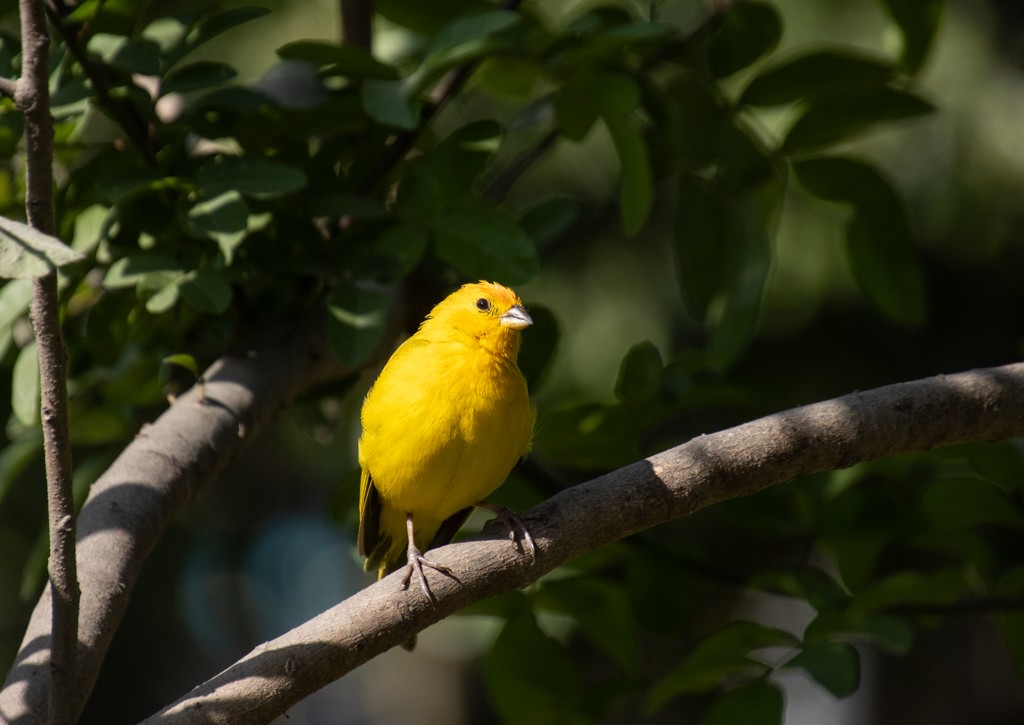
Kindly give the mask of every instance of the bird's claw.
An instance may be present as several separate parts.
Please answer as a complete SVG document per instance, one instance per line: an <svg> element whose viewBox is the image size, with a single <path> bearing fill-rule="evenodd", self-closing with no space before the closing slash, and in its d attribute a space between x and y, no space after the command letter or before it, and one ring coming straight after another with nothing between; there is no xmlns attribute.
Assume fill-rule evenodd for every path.
<svg viewBox="0 0 1024 725"><path fill-rule="evenodd" d="M532 563L536 561L537 555L537 548L533 538L526 526L515 512L509 508L481 501L477 506L492 511L495 515L495 522L503 522L509 529L508 537L516 548L530 557Z"/></svg>
<svg viewBox="0 0 1024 725"><path fill-rule="evenodd" d="M447 576L453 576L450 568L427 559L417 547L410 545L407 556L408 560L401 583L403 590L408 589L414 572L417 576L422 590L430 603L436 606L436 600L429 586L423 567L429 567Z"/></svg>

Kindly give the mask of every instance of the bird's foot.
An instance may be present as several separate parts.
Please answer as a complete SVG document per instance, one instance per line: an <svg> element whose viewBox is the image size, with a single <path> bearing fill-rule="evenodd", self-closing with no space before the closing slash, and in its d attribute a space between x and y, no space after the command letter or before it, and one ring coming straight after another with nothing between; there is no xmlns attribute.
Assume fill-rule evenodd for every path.
<svg viewBox="0 0 1024 725"><path fill-rule="evenodd" d="M535 562L537 549L532 536L517 514L509 508L482 501L475 504L478 508L483 508L496 514L494 521L504 523L509 530L509 539L518 550L530 557L531 562Z"/></svg>
<svg viewBox="0 0 1024 725"><path fill-rule="evenodd" d="M429 586L424 570L424 566L431 568L447 576L453 576L450 568L427 559L417 547L410 542L407 551L407 562L404 575L402 579L402 589L408 589L414 572L417 576L422 590L431 605L436 604L436 600Z"/></svg>

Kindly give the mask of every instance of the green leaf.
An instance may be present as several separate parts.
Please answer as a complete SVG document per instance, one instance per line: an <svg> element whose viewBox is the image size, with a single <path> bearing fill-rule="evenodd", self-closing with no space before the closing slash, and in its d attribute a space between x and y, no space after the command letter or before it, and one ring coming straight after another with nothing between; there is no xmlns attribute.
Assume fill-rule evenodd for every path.
<svg viewBox="0 0 1024 725"><path fill-rule="evenodd" d="M653 204L653 180L649 155L644 136L624 118L605 115L604 119L619 157L621 169L620 202L624 229L629 236L635 234L642 228L650 214Z"/></svg>
<svg viewBox="0 0 1024 725"><path fill-rule="evenodd" d="M821 569L813 566L800 567L767 572L754 578L751 584L752 587L775 593L780 593L800 598L819 611L837 608L846 602L849 596L833 578Z"/></svg>
<svg viewBox="0 0 1024 725"><path fill-rule="evenodd" d="M553 102L558 127L564 136L573 141L582 141L600 116L599 110L590 91L590 86L585 84L569 84L564 86L554 95Z"/></svg>
<svg viewBox="0 0 1024 725"><path fill-rule="evenodd" d="M717 698L703 721L707 725L779 725L783 724L784 700L783 695L777 686L765 681L759 680L747 683L724 693Z"/></svg>
<svg viewBox="0 0 1024 725"><path fill-rule="evenodd" d="M441 29L428 46L423 63L407 80L415 93L423 90L434 79L458 65L493 52L502 42L494 35L521 22L518 13L507 10L493 10L456 19Z"/></svg>
<svg viewBox="0 0 1024 725"><path fill-rule="evenodd" d="M920 96L911 92L889 88L882 88L870 92L812 102L790 129L783 144L783 151L789 154L804 153L851 138L881 123L913 118L928 114L935 110L934 105Z"/></svg>
<svg viewBox="0 0 1024 725"><path fill-rule="evenodd" d="M880 310L896 323L915 327L923 324L927 310L923 275L918 265L910 236L906 229L896 228L880 223L878 219L859 214L852 219L847 228L847 251L852 271L865 294Z"/></svg>
<svg viewBox="0 0 1024 725"><path fill-rule="evenodd" d="M721 195L709 182L694 174L682 174L679 179L679 196L675 234L674 256L676 279L689 313L698 320L705 319L712 300L721 292L726 281L727 257L731 246L729 237L733 231L729 220L730 216Z"/></svg>
<svg viewBox="0 0 1024 725"><path fill-rule="evenodd" d="M170 279L165 279L163 286L159 287L154 294L147 299L145 305L145 309L152 314L159 315L168 312L177 304L181 289L181 281L180 277L175 277Z"/></svg>
<svg viewBox="0 0 1024 725"><path fill-rule="evenodd" d="M529 389L534 393L538 390L554 358L560 336L557 319L549 309L530 304L528 310L533 322L525 336L518 358L518 365L527 381Z"/></svg>
<svg viewBox="0 0 1024 725"><path fill-rule="evenodd" d="M563 198L558 198L543 202L533 207L522 216L520 223L524 231L538 249L542 249L563 237L576 225L582 213L582 206L577 200Z"/></svg>
<svg viewBox="0 0 1024 725"><path fill-rule="evenodd" d="M828 49L802 53L781 62L759 73L749 84L741 97L741 103L758 106L770 106L792 103L804 100L841 96L851 93L859 93L884 86L896 76L896 68L888 61L852 51Z"/></svg>
<svg viewBox="0 0 1024 725"><path fill-rule="evenodd" d="M216 197L226 192L235 191L243 195L261 198L270 198L298 191L307 185L307 177L302 169L286 162L257 157L226 156L222 155L200 167L197 174L197 183L207 197Z"/></svg>
<svg viewBox="0 0 1024 725"><path fill-rule="evenodd" d="M353 368L365 362L381 339L391 298L387 291L349 281L343 281L335 288L328 301L329 317L327 327L328 341L332 351L340 363Z"/></svg>
<svg viewBox="0 0 1024 725"><path fill-rule="evenodd" d="M224 279L223 274L208 268L201 268L186 275L180 282L180 295L183 300L201 312L212 314L220 314L227 310L232 298L232 291L230 286Z"/></svg>
<svg viewBox="0 0 1024 725"><path fill-rule="evenodd" d="M166 95L172 93L183 93L205 88L227 82L237 76L237 72L232 66L221 62L202 61L182 66L168 74L163 80L160 87L160 95Z"/></svg>
<svg viewBox="0 0 1024 725"><path fill-rule="evenodd" d="M25 471L31 463L37 459L42 451L42 437L38 435L32 435L24 439L10 442L0 451L0 508L2 508L4 500L16 481Z"/></svg>
<svg viewBox="0 0 1024 725"><path fill-rule="evenodd" d="M895 188L876 168L862 161L846 157L821 157L793 163L793 169L800 182L809 192L823 199L852 204L856 211L847 228L847 251L853 273L865 294L881 311L897 323L908 325L922 324L926 311L926 297L923 275L917 262L912 232L903 202Z"/></svg>
<svg viewBox="0 0 1024 725"><path fill-rule="evenodd" d="M914 74L920 70L927 56L939 27L945 4L944 0L881 0L903 35L903 46L901 54L901 63L909 73Z"/></svg>
<svg viewBox="0 0 1024 725"><path fill-rule="evenodd" d="M942 530L974 528L979 525L997 523L1020 527L1023 518L1011 499L996 487L981 479L965 477L947 477L938 479L928 487L922 498L922 506L936 528Z"/></svg>
<svg viewBox="0 0 1024 725"><path fill-rule="evenodd" d="M390 80L368 79L362 84L361 99L363 108L367 115L383 124L406 130L415 129L419 122L422 105L403 80Z"/></svg>
<svg viewBox="0 0 1024 725"><path fill-rule="evenodd" d="M113 409L94 406L84 407L72 405L69 416L69 431L71 443L76 446L100 445L124 440L130 436L131 431L124 418Z"/></svg>
<svg viewBox="0 0 1024 725"><path fill-rule="evenodd" d="M972 468L980 475L991 481L1016 488L1024 484L1024 456L1018 441L997 442L978 442L970 444L966 447L967 458Z"/></svg>
<svg viewBox="0 0 1024 725"><path fill-rule="evenodd" d="M198 365L194 357L188 354L175 354L163 358L161 362L164 364L172 365L183 368L191 372L197 380L201 374Z"/></svg>
<svg viewBox="0 0 1024 725"><path fill-rule="evenodd" d="M11 382L11 401L12 411L16 420L26 427L33 427L39 424L40 417L40 375L38 355L35 341L33 340L23 347L16 358L13 368Z"/></svg>
<svg viewBox="0 0 1024 725"><path fill-rule="evenodd" d="M168 67L176 63L184 56L213 39L240 25L265 16L272 12L267 8L252 6L244 6L229 9L206 18L190 29L185 41L171 52L166 53L166 62Z"/></svg>
<svg viewBox="0 0 1024 725"><path fill-rule="evenodd" d="M0 106L0 157L8 158L14 155L21 141L24 131L24 121L21 113L11 111L7 108Z"/></svg>
<svg viewBox="0 0 1024 725"><path fill-rule="evenodd" d="M583 695L583 683L577 665L567 651L541 631L531 611L525 610L508 619L500 634L484 658L485 679L494 704L503 721L514 724L537 723L578 722L580 718L578 699Z"/></svg>
<svg viewBox="0 0 1024 725"><path fill-rule="evenodd" d="M639 403L654 397L660 386L664 365L658 348L652 342L644 341L633 346L622 360L615 386L615 395L622 402Z"/></svg>
<svg viewBox="0 0 1024 725"><path fill-rule="evenodd" d="M135 73L152 76L158 75L160 71L159 46L149 41L132 39L124 36L105 33L96 33L89 38L86 52L97 57L105 64L128 73Z"/></svg>
<svg viewBox="0 0 1024 725"><path fill-rule="evenodd" d="M404 278L421 260L429 243L429 235L421 226L411 223L400 223L385 228L374 240L371 246L374 251L390 258L396 262L393 270L385 276L389 282Z"/></svg>
<svg viewBox="0 0 1024 725"><path fill-rule="evenodd" d="M903 605L936 604L950 603L963 595L967 588L963 573L959 570L952 569L926 573L915 571L902 572L889 576L855 597L852 605L855 612L860 613L873 612Z"/></svg>
<svg viewBox="0 0 1024 725"><path fill-rule="evenodd" d="M850 645L843 642L823 642L807 646L798 654L785 664L785 668L800 668L807 672L815 681L837 698L843 698L856 691L860 682L860 662L858 652Z"/></svg>
<svg viewBox="0 0 1024 725"><path fill-rule="evenodd" d="M189 209L186 216L186 228L195 235L216 241L229 267L233 262L234 252L248 234L248 229L250 210L241 195L236 191L227 191L211 199L200 200Z"/></svg>
<svg viewBox="0 0 1024 725"><path fill-rule="evenodd" d="M568 615L576 622L584 636L610 655L625 672L633 672L638 664L639 649L628 601L622 589L603 580L585 577L548 581L537 589L532 598L539 609Z"/></svg>
<svg viewBox="0 0 1024 725"><path fill-rule="evenodd" d="M773 176L768 182L751 186L733 198L730 206L731 270L723 302L714 324L712 338L708 347L708 364L715 369L721 369L731 364L747 346L755 333L763 295L772 258L771 241L782 196L782 184Z"/></svg>
<svg viewBox="0 0 1024 725"><path fill-rule="evenodd" d="M0 217L0 277L11 279L29 279L43 276L55 269L65 265L84 260L83 256L66 245L55 237L45 234L26 224Z"/></svg>
<svg viewBox="0 0 1024 725"><path fill-rule="evenodd" d="M593 403L582 403L552 410L542 409L542 415L536 427L534 447L537 452L563 466L588 471L611 470L627 464L636 459L637 455L633 442L637 434L634 416L625 414L620 406L609 406Z"/></svg>
<svg viewBox="0 0 1024 725"><path fill-rule="evenodd" d="M535 248L513 219L498 210L482 206L450 210L440 215L433 224L437 255L470 278L496 280L508 285L520 284L534 277L540 271L540 262Z"/></svg>
<svg viewBox="0 0 1024 725"><path fill-rule="evenodd" d="M31 282L27 280L13 280L4 284L0 291L0 327L8 327L15 321L27 313L32 299L33 287Z"/></svg>
<svg viewBox="0 0 1024 725"><path fill-rule="evenodd" d="M796 647L800 641L790 633L749 621L742 620L733 622L709 636L699 643L681 666L672 672L654 687L648 703L651 710L659 710L672 699L684 693L708 691L720 685L723 681L737 677L761 677L769 670L766 666L750 658L749 653L754 650L770 647Z"/></svg>
<svg viewBox="0 0 1024 725"><path fill-rule="evenodd" d="M94 204L76 214L74 225L74 231L71 246L75 251L81 254L88 254L93 251L105 235L110 222L110 209L104 205Z"/></svg>
<svg viewBox="0 0 1024 725"><path fill-rule="evenodd" d="M878 614L864 617L859 621L860 634L878 649L896 656L903 656L908 653L913 642L913 630L904 619L890 615Z"/></svg>
<svg viewBox="0 0 1024 725"><path fill-rule="evenodd" d="M355 79L397 80L398 74L394 68L379 61L364 49L353 45L329 43L325 41L301 40L289 43L277 49L277 55L283 59L304 60L322 66L330 66L325 72L328 75L340 75Z"/></svg>
<svg viewBox="0 0 1024 725"><path fill-rule="evenodd" d="M189 31L195 24L195 16L180 16L178 17L163 17L155 19L142 30L141 37L145 40L155 44L161 54L170 53L184 42Z"/></svg>
<svg viewBox="0 0 1024 725"><path fill-rule="evenodd" d="M731 6L723 15L722 22L711 37L708 48L708 67L716 77L726 77L752 64L759 58L773 50L779 42L782 32L782 22L775 8L768 4L750 1Z"/></svg>
<svg viewBox="0 0 1024 725"><path fill-rule="evenodd" d="M156 273L182 273L180 266L170 257L158 254L142 254L123 258L114 262L108 269L103 281L103 286L108 289L120 289L136 286L146 278Z"/></svg>

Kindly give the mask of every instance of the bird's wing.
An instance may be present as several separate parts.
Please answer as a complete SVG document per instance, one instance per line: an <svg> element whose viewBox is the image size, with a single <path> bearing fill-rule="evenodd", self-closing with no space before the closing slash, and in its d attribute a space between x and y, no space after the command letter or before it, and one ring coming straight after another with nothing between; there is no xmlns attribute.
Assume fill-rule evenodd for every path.
<svg viewBox="0 0 1024 725"><path fill-rule="evenodd" d="M380 541L380 517L382 509L382 503L369 471L364 467L361 474L360 497L360 521L358 533L358 547L361 555L368 557L376 550Z"/></svg>

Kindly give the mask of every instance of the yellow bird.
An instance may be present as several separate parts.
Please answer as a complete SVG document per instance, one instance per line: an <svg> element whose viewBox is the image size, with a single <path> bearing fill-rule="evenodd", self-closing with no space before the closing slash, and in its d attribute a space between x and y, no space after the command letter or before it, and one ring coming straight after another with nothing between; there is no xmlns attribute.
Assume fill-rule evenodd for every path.
<svg viewBox="0 0 1024 725"><path fill-rule="evenodd" d="M536 413L529 400L526 382L517 364L521 331L533 323L515 293L502 285L483 282L463 286L434 307L417 332L395 351L366 397L361 412L362 431L358 456L361 469L359 547L367 572L377 568L379 578L396 569L404 554L407 564L402 586L407 588L414 571L428 600L434 600L423 570L424 565L447 574L450 570L423 557L424 550L449 543L476 506L494 511L509 522L513 542L520 531L529 554L536 554L532 538L511 511L482 501L498 487L530 445Z"/></svg>

